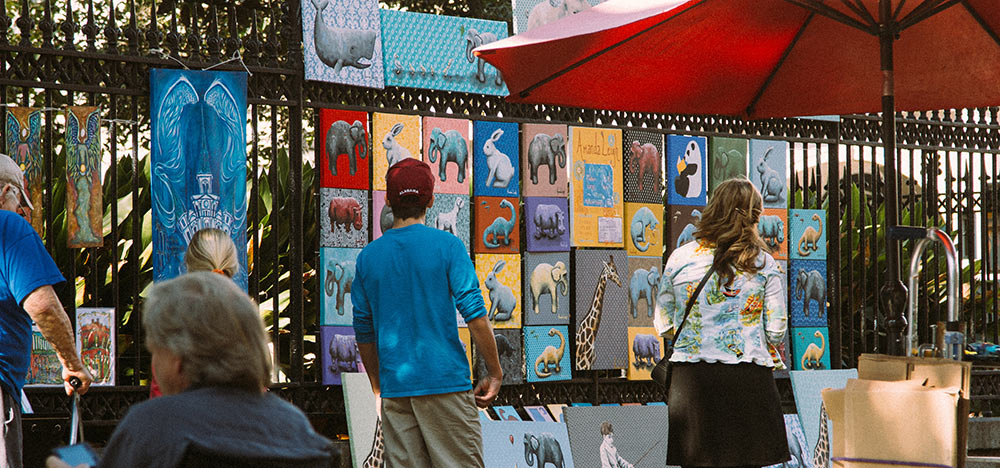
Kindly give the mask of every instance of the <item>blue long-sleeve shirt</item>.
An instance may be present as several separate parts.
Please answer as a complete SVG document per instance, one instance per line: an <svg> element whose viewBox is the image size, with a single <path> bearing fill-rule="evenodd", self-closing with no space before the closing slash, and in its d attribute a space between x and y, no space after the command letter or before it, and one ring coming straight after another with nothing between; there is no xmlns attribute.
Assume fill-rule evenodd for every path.
<svg viewBox="0 0 1000 468"><path fill-rule="evenodd" d="M486 312L474 266L461 240L449 233L418 224L389 230L362 250L356 261L356 272L352 287L352 298L356 339L360 343L375 343L379 359L379 377L382 396L389 398L449 393L471 389L468 361L458 334L456 308L466 322L484 316Z"/></svg>

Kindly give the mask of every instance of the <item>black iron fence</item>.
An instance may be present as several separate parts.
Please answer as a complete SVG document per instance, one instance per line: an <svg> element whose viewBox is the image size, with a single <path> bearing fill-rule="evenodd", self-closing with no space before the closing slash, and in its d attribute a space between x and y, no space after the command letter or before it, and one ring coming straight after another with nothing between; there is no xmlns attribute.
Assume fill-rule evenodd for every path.
<svg viewBox="0 0 1000 468"><path fill-rule="evenodd" d="M104 140L103 180L106 224L103 248L70 249L65 242L65 154L60 111L44 111L41 140L44 163L44 241L70 284L59 292L65 306L114 306L118 315L118 388L94 393L105 396L88 406L89 419L115 420L145 391L138 387L150 374L138 318L143 291L152 281L149 175L149 69L183 67L243 70L238 61L217 64L239 56L252 74L248 80L249 293L259 301L273 341L281 393L311 413L344 414L339 389L318 385L318 186L313 135L320 107L521 122L557 122L571 125L644 128L667 133L773 139L790 142L791 208L827 208L829 324L834 367L853 366L859 353L886 351L885 316L877 298L885 270L882 191L884 182L879 145L879 120L864 115L827 120L799 119L744 121L732 117L651 114L509 104L497 97L400 88L373 90L303 80L299 1L216 2L109 0L7 0L0 16L0 113L6 122L7 105L56 109L70 105L96 105L102 108ZM993 215L999 199L996 178L1000 137L996 108L897 116L901 151L898 170L903 224L944 227L957 238L962 261L962 314L971 340L998 341L996 294L1000 238ZM619 382L617 373L598 371L566 383L510 386L504 389L500 400L513 404L567 401L650 401L663 397L650 383ZM924 258L917 328L921 342L929 341L930 323L944 319L944 261L935 249ZM41 408L65 408L53 392L39 391L31 399ZM981 370L982 380L979 397L998 396L995 374Z"/></svg>

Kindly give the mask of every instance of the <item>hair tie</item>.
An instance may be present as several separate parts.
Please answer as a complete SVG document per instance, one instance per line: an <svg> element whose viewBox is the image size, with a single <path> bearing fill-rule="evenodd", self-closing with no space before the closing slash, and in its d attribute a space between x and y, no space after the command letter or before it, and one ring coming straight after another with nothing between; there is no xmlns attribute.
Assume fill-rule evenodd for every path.
<svg viewBox="0 0 1000 468"><path fill-rule="evenodd" d="M216 269L211 270L212 272L220 274L226 276L228 276L224 270L218 268Z"/></svg>

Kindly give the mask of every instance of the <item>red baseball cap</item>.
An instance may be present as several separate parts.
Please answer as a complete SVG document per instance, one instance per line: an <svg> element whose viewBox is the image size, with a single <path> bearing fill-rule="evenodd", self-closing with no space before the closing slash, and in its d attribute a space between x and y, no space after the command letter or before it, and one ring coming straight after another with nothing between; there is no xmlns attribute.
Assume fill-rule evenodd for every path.
<svg viewBox="0 0 1000 468"><path fill-rule="evenodd" d="M427 206L432 198L435 181L429 166L421 160L413 158L405 158L390 167L386 174L387 197L391 206Z"/></svg>

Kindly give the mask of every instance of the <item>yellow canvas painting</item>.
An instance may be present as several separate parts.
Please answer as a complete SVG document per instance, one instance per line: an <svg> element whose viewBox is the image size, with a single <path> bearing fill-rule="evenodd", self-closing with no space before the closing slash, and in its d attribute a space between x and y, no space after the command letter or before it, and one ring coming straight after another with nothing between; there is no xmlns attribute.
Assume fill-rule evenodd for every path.
<svg viewBox="0 0 1000 468"><path fill-rule="evenodd" d="M475 264L480 283L480 288L483 295L488 314L488 318L492 323L494 328L520 328L522 324L521 279L521 256L516 254L475 254Z"/></svg>
<svg viewBox="0 0 1000 468"><path fill-rule="evenodd" d="M381 113L374 113L372 123L372 144L373 166L372 181L374 190L386 190L385 174L389 167L400 160L406 158L420 158L421 130L419 116Z"/></svg>
<svg viewBox="0 0 1000 468"><path fill-rule="evenodd" d="M624 240L623 211L622 131L614 129L569 127L569 156L571 163L570 183L571 203L572 246L583 247L622 247Z"/></svg>
<svg viewBox="0 0 1000 468"><path fill-rule="evenodd" d="M655 364L663 357L663 340L656 332L654 327L628 327L628 349L629 361L627 371L627 380L651 380L650 373Z"/></svg>
<svg viewBox="0 0 1000 468"><path fill-rule="evenodd" d="M460 340L462 341L465 354L468 360L469 364L470 379L474 381L472 362L473 364L472 351L473 347L472 344L471 333L468 328L460 327L458 329Z"/></svg>
<svg viewBox="0 0 1000 468"><path fill-rule="evenodd" d="M626 250L630 256L639 256L662 257L663 253L663 239L664 235L663 214L663 204L625 203L625 215L624 220L626 232L625 239Z"/></svg>

